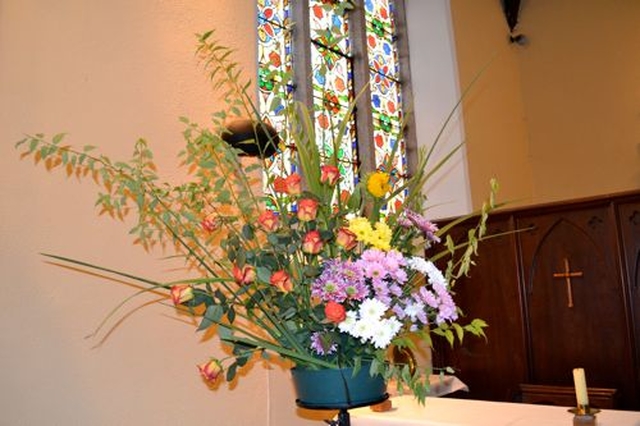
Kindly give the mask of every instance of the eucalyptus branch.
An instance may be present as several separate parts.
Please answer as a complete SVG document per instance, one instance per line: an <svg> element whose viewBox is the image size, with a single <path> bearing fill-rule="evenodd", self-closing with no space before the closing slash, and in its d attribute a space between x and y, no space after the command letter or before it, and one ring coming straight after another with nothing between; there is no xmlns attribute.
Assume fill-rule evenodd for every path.
<svg viewBox="0 0 640 426"><path fill-rule="evenodd" d="M238 68L238 63L229 59L233 51L227 47L219 44L213 37L214 31L212 30L199 35L199 45L196 52L205 56L205 69L209 69L210 77L214 83L214 88L219 89L224 86L229 87L223 96L227 101L232 103L232 109L237 115L241 115L237 109L238 105L244 107L246 116L251 116L252 110L246 105L252 105L251 98L246 91L250 86L252 82L248 81L243 84L239 82L242 73ZM241 99L231 98L234 94ZM220 72L225 76L219 77Z"/></svg>

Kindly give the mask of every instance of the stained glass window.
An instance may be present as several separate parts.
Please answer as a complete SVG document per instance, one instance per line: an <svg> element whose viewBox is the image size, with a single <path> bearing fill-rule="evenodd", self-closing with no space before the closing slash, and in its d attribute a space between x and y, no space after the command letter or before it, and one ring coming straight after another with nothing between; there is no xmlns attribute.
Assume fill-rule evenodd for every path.
<svg viewBox="0 0 640 426"><path fill-rule="evenodd" d="M312 92L317 142L321 152L328 156L333 154L336 147L338 151L339 167L347 190L352 190L357 178L357 151L354 116L352 116L339 144L337 144L338 123L342 122L349 113L349 106L354 99L353 84L352 56L350 47L348 14L339 14L333 9L326 6L326 0L309 0L310 51L312 72Z"/></svg>
<svg viewBox="0 0 640 426"><path fill-rule="evenodd" d="M366 28L366 33L373 121L373 137L376 169L387 171L394 181L401 180L406 173L407 165L405 142L401 132L402 122L402 96L396 40L396 34L393 5L393 0L365 0L364 4ZM402 193L395 201L402 202ZM384 170L390 164L389 170Z"/></svg>
<svg viewBox="0 0 640 426"><path fill-rule="evenodd" d="M365 0L352 7L345 0L258 0L258 10L260 107L264 117L280 131L284 128L277 113L297 95L292 80L294 71L310 78L297 80L297 84L309 84L308 99L300 99L313 108L317 143L324 155L332 155L336 148L342 174L350 189L357 183L360 174L374 169L388 171L394 181L402 180L408 171L406 142L402 133L404 100L398 46L398 5L402 0ZM285 175L292 170L289 159L292 154L286 150L272 159L272 171ZM367 84L371 96L366 107L351 112L348 107ZM343 133L339 136L336 123L342 121L348 114L352 115ZM307 20L304 25L293 25L291 18L294 14ZM302 55L309 55L302 65L293 62L293 51L298 59ZM279 93L273 92L274 81L286 82ZM303 37L293 37L292 32L303 30L307 32ZM305 70L293 70L300 66L309 67ZM363 114L369 114L365 120Z"/></svg>
<svg viewBox="0 0 640 426"><path fill-rule="evenodd" d="M258 85L259 89L258 104L262 119L273 126L280 133L283 140L287 140L286 132L287 128L282 112L292 100L293 86L291 82L293 65L292 54L292 43L290 27L291 21L290 5L288 0L258 0ZM292 172L291 151L286 149L267 160L267 166L271 175L286 175Z"/></svg>

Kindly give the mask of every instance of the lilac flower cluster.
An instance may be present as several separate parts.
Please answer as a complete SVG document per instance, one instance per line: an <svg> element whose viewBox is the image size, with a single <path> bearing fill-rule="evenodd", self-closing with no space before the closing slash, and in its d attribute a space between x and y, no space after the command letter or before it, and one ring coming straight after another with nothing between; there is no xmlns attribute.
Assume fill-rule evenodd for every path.
<svg viewBox="0 0 640 426"><path fill-rule="evenodd" d="M402 287L407 281L407 273L403 268L406 264L404 256L399 252L394 250L385 252L377 249L370 249L363 252L360 258L355 263L356 267L360 269L372 288L376 299L382 302L387 306L391 306L393 296L397 298L402 296Z"/></svg>
<svg viewBox="0 0 640 426"><path fill-rule="evenodd" d="M403 268L407 262L401 253L393 250L387 252L376 249L369 249L364 251L359 259L354 262L349 260L332 259L325 263L321 274L311 286L312 296L319 298L324 302L332 301L342 303L348 300L360 301L369 296L372 291L375 298L389 306L394 296L399 298L402 294L402 286L407 282L407 273Z"/></svg>
<svg viewBox="0 0 640 426"><path fill-rule="evenodd" d="M422 274L426 277L431 288L423 286L416 292L412 294L403 307L393 309L401 320L407 317L415 324L411 327L416 328L415 323L419 322L426 325L428 321L425 308L429 307L436 311L435 323L440 324L446 321L455 321L458 317L458 313L457 308L449 292L447 281L441 271L431 262L419 257L413 257L407 260L407 266L412 269Z"/></svg>
<svg viewBox="0 0 640 426"><path fill-rule="evenodd" d="M311 288L312 296L319 298L324 302L332 301L338 303L342 303L348 300L360 301L369 295L369 289L366 284L364 272L355 264L349 261L343 261L339 259L332 259L325 262L322 273L314 282Z"/></svg>
<svg viewBox="0 0 640 426"><path fill-rule="evenodd" d="M423 232L427 240L427 246L429 246L431 242L440 242L440 238L435 234L438 230L438 226L422 215L407 209L399 220L399 225L406 228L417 227L422 232Z"/></svg>
<svg viewBox="0 0 640 426"><path fill-rule="evenodd" d="M335 259L325 262L321 275L312 284L312 295L324 302L333 302L344 304L347 309L345 320L338 324L338 328L341 332L349 334L364 343L371 343L377 348L385 348L400 330L403 322L408 323L412 331L423 325L427 325L434 316L437 324L457 319L457 308L449 293L447 281L441 271L431 262L419 257L405 258L398 250L384 251L376 249L367 249L356 261ZM311 345L315 352L322 355L330 354L338 350L328 334L314 333ZM416 289L409 289L406 285L417 272L424 276L428 282L429 286L420 286Z"/></svg>

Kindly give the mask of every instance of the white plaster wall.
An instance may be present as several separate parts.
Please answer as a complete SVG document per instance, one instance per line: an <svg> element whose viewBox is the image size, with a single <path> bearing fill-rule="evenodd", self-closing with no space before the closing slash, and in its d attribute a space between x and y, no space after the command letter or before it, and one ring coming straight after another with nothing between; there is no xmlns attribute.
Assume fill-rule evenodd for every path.
<svg viewBox="0 0 640 426"><path fill-rule="evenodd" d="M221 350L214 339L204 340L183 317L177 317L172 306L144 306L155 298L145 296L130 303L117 318L122 319L101 347L93 349L100 339L84 339L115 305L135 291L129 286L47 264L38 252L58 253L161 280L177 276L174 265L159 260L161 253L147 254L132 245L128 225L98 217L93 206L96 190L90 182L79 183L20 160L12 145L26 132L69 132L68 141L80 145L91 143L115 158L127 157L136 138L145 136L156 150L158 165L170 176L178 176L176 155L181 146L181 114L205 124L210 113L221 107L194 55L195 34L216 27L220 38L239 49L236 59L253 75L255 71L255 2L251 0L150 0L146 1L26 0L0 0L0 278L0 361L0 423L8 425L177 425L186 424L235 425L267 425L266 373L259 365L235 386L221 385L217 391L209 390L199 378L195 365Z"/></svg>
<svg viewBox="0 0 640 426"><path fill-rule="evenodd" d="M408 29L411 69L417 137L420 146L431 147L444 125L446 118L454 109L461 96L458 80L455 45L450 9L448 0L405 0ZM428 198L429 215L434 218L439 218L466 214L472 210L467 170L466 149L464 145L437 174L432 177L424 191ZM464 130L461 112L456 112L438 140L434 156L429 165L433 167L444 156L464 141Z"/></svg>

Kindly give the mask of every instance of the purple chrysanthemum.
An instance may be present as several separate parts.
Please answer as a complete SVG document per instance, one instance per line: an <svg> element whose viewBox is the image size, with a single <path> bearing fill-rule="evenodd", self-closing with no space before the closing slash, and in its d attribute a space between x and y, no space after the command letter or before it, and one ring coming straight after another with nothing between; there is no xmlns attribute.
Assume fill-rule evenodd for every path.
<svg viewBox="0 0 640 426"><path fill-rule="evenodd" d="M445 321L455 321L458 317L457 309L456 305L447 289L443 287L436 287L435 290L438 295L439 299L438 313L435 321L439 324Z"/></svg>
<svg viewBox="0 0 640 426"><path fill-rule="evenodd" d="M370 279L375 282L382 280L390 280L395 281L398 285L403 285L407 279L407 275L403 268L406 264L406 260L401 253L393 250L386 252L376 249L370 249L364 251L356 264L361 270L365 277Z"/></svg>
<svg viewBox="0 0 640 426"><path fill-rule="evenodd" d="M345 261L338 259L334 259L326 262L323 266L323 270L319 277L314 281L311 287L312 296L317 297L326 302L331 301L342 303L346 300L361 300L368 295L368 290L365 283L365 278L360 268L350 261Z"/></svg>
<svg viewBox="0 0 640 426"><path fill-rule="evenodd" d="M337 352L337 344L334 340L332 335L328 333L318 332L314 332L311 336L311 342L310 346L316 354L321 355L329 355Z"/></svg>
<svg viewBox="0 0 640 426"><path fill-rule="evenodd" d="M440 242L440 238L435 234L438 230L437 225L432 222L422 215L416 212L407 209L404 212L403 216L399 219L398 223L405 228L409 228L414 226L418 228L422 232L423 232L428 242Z"/></svg>

